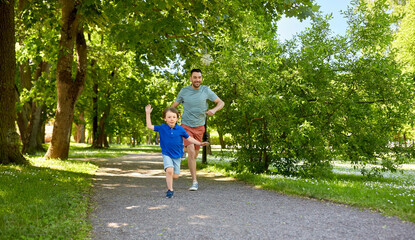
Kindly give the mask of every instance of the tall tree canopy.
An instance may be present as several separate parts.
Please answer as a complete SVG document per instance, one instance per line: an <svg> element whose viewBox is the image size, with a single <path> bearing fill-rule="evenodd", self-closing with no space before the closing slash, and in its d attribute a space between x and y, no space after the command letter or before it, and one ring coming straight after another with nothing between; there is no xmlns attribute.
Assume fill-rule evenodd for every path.
<svg viewBox="0 0 415 240"><path fill-rule="evenodd" d="M406 2L406 6L405 4L402 10L402 6L394 6L394 9L403 14L403 18L399 25L396 41L394 42L394 46L399 50L398 55L398 59L405 67L405 71L411 72L412 74L415 73L415 0L410 0Z"/></svg>
<svg viewBox="0 0 415 240"><path fill-rule="evenodd" d="M224 31L234 32L240 26L238 19L243 19L246 9L251 9L266 21L271 22L280 18L283 13L301 18L311 15L313 6L310 0L297 1L287 4L283 1L231 1L227 2L219 1L154 1L150 2L136 1L102 2L74 2L66 0L61 0L60 3L62 11L58 61L57 66L57 85L58 101L51 144L45 157L66 159L68 155L71 129L75 104L84 86L87 64L86 42L84 35L84 29L92 28L94 23L102 28L110 28L110 40L123 49L130 49L135 53L136 65L144 75L148 75L150 67L159 66L164 66L179 56L185 58L198 52L202 46L208 44L213 32ZM75 78L72 73L73 56L75 44L77 56L77 68Z"/></svg>

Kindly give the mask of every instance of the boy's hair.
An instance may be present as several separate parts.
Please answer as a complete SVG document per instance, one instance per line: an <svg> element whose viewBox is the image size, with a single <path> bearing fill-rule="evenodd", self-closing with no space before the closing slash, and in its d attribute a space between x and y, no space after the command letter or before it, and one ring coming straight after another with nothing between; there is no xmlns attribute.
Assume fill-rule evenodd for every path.
<svg viewBox="0 0 415 240"><path fill-rule="evenodd" d="M192 69L191 72L190 76L191 75L194 73L192 72L198 72L202 74L202 71L199 69Z"/></svg>
<svg viewBox="0 0 415 240"><path fill-rule="evenodd" d="M180 117L179 113L177 109L173 107L169 107L165 109L164 109L162 113L162 118L164 119L166 117L166 113L170 111L171 112L176 114L178 119Z"/></svg>

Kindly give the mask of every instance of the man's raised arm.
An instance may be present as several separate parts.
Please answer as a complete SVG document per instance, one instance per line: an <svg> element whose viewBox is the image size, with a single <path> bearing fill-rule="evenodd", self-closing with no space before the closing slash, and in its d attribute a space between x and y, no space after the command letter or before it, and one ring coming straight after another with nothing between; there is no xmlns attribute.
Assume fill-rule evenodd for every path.
<svg viewBox="0 0 415 240"><path fill-rule="evenodd" d="M171 107L176 108L177 108L177 107L180 103L176 101L171 105Z"/></svg>

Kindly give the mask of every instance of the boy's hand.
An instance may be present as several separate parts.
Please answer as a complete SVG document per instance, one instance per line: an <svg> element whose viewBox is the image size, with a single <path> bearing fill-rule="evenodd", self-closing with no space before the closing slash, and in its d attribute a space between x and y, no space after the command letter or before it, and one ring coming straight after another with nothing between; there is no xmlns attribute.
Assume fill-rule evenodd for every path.
<svg viewBox="0 0 415 240"><path fill-rule="evenodd" d="M148 104L145 108L146 113L151 113L153 109L152 110L151 104Z"/></svg>
<svg viewBox="0 0 415 240"><path fill-rule="evenodd" d="M205 146L209 145L209 142L201 142L201 145L199 146Z"/></svg>

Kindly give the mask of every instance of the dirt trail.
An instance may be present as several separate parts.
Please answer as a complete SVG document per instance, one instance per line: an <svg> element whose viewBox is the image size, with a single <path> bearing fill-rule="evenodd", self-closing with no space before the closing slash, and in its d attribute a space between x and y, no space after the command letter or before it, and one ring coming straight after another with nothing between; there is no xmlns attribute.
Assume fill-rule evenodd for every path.
<svg viewBox="0 0 415 240"><path fill-rule="evenodd" d="M174 182L175 196L171 199L165 199L166 186L161 153L143 153L114 158L99 159L100 168L96 175L92 198L94 207L90 217L93 227L93 239L242 239L406 239L415 239L415 224L403 222L396 218L392 218L368 211L364 211L348 206L289 196L256 188L250 185L224 177L198 173L199 191L192 192L187 190L191 183L189 172L183 168L180 179Z"/></svg>

